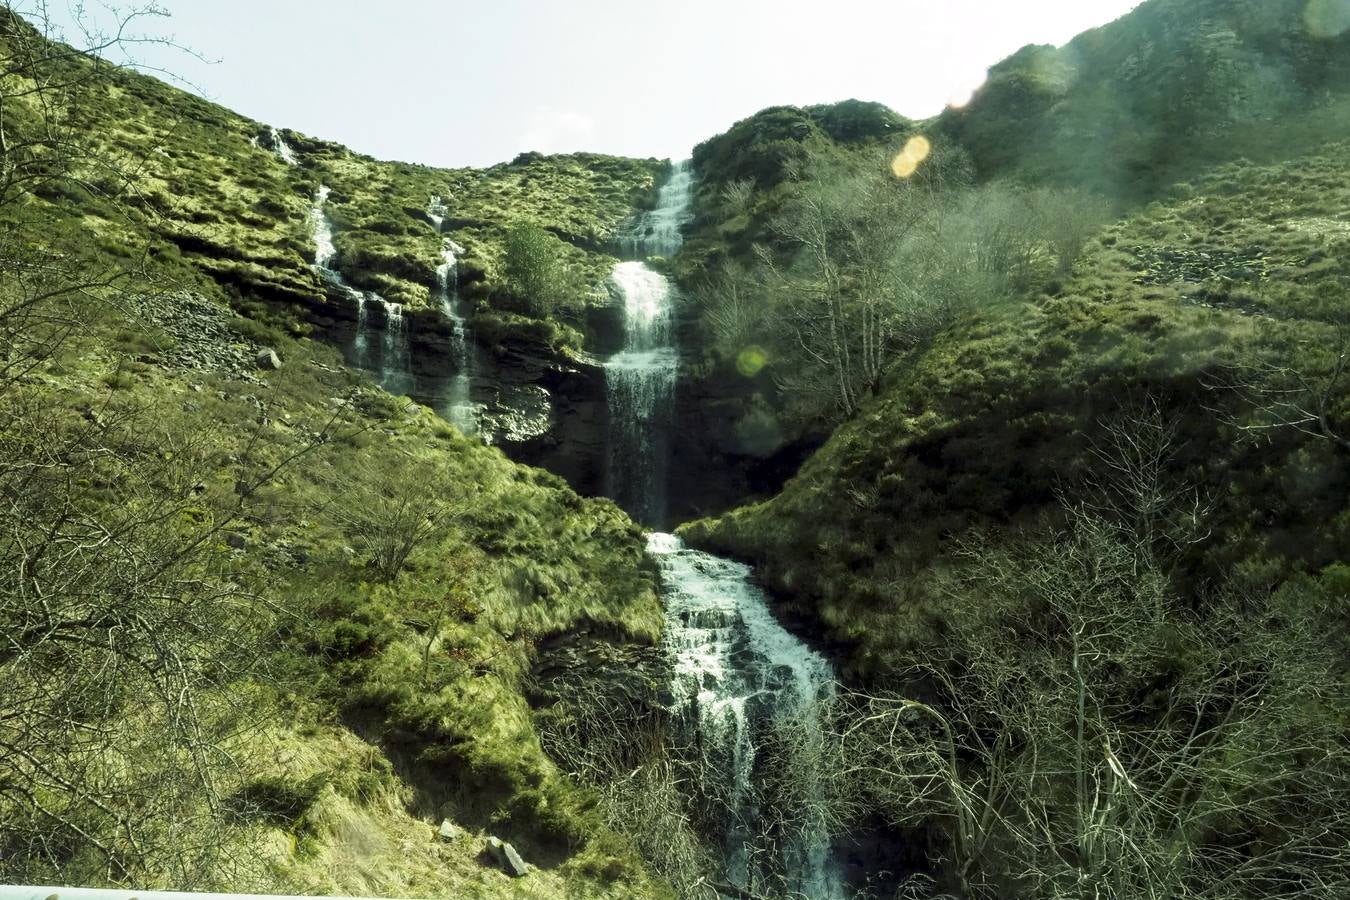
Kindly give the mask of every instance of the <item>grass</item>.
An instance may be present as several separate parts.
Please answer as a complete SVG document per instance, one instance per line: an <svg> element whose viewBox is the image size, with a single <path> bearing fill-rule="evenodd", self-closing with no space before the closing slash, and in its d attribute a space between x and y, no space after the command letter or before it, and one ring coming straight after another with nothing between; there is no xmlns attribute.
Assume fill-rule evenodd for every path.
<svg viewBox="0 0 1350 900"><path fill-rule="evenodd" d="M413 309L431 308L443 241L425 215L433 195L443 198L448 208L448 232L467 250L461 257L461 276L474 312L492 315L494 301L510 301L501 291L501 261L506 232L520 222L536 223L562 240L568 265L587 294L568 306L570 318L549 317L570 350L582 350L581 315L587 304L607 302L604 282L616 260L606 251L615 228L638 208L650 205L667 163L590 154L547 156L531 154L488 169L444 169L371 159L330 143L283 129L281 133L298 153L300 165L290 166L267 147L266 126L152 78L128 71L114 71L77 89L69 98L72 130L88 137L89 160L117 160L121 170L111 176L103 164L88 163L83 185L63 181L39 192L55 216L74 216L113 253L145 253L155 259L158 273L193 287L222 287L239 306L265 301L292 318L298 331L312 314L324 315L327 299L314 271L309 209L320 182L334 189L328 209L336 227L337 267L355 285ZM73 61L62 64L72 70L85 64Z"/></svg>
<svg viewBox="0 0 1350 900"><path fill-rule="evenodd" d="M911 358L897 361L883 391L856 419L841 427L774 499L683 528L689 539L757 562L762 575L851 648L855 672L879 674L908 646L942 632L943 600L930 589L957 538L983 528L1011 537L1058 509L1062 497L1083 498L1086 482L1101 475L1093 453L1108 425L1147 397L1158 397L1180 430L1168 477L1198 485L1216 503L1208 519L1211 537L1188 554L1183 568L1200 581L1233 571L1260 572L1277 582L1301 572L1315 573L1350 553L1343 489L1350 472L1332 443L1286 428L1253 440L1237 426L1251 417L1242 400L1218 388L1233 365L1258 360L1295 366L1315 381L1332 366L1347 283L1344 173L1350 165L1350 147L1334 143L1309 156L1266 167L1238 163L1222 167L1108 228L1088 248L1073 277L1055 293L983 311ZM1350 408L1338 393L1332 421L1345 422ZM1262 510L1262 527L1252 527L1253 510Z"/></svg>
<svg viewBox="0 0 1350 900"><path fill-rule="evenodd" d="M208 527L235 504L235 487L302 450L326 429L331 433L259 491L211 550L212 558L280 617L281 633L261 679L241 681L206 699L213 709L250 711L266 728L243 733L232 748L240 765L215 774L235 802L218 838L243 869L217 872L212 887L268 891L543 897L666 897L626 840L604 827L592 796L561 773L541 750L526 690L542 644L559 634L583 630L621 645L651 646L661 634L662 616L642 531L609 501L581 499L557 477L518 466L434 416L344 371L336 350L260 322L230 317L225 291L198 282L237 330L239 344L264 336L284 361L282 369L239 380L226 373L172 369L161 365L170 342L119 313L118 291L150 289L180 274L171 260L167 273L129 279L82 309L82 326L19 387L25 404L72 420L112 404L138 410L144 444L174 453L202 470L183 527ZM363 534L353 531L346 511L371 505L382 490L428 491L434 482L452 499L456 514L419 544L392 582L380 579ZM513 842L540 871L515 882L477 860L489 832ZM8 220L56 246L68 222L39 202ZM449 846L435 840L435 828L447 816L468 833ZM174 887L168 872L146 872L142 884ZM83 248L94 267L108 261L95 246ZM112 498L91 490L93 507Z"/></svg>

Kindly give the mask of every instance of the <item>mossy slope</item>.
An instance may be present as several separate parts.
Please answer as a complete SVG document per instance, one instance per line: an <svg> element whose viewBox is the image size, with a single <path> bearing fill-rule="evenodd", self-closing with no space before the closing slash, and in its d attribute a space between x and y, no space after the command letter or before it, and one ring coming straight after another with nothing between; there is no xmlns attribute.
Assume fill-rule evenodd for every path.
<svg viewBox="0 0 1350 900"><path fill-rule="evenodd" d="M1311 383L1333 386L1332 428L1350 416L1345 391L1329 382L1339 354L1350 248L1344 174L1350 166L1350 147L1333 143L1319 154L1264 168L1238 163L1217 170L1106 230L1078 263L1077 274L1056 293L988 310L940 337L930 348L897 363L882 394L854 420L842 426L773 500L683 529L694 541L757 561L765 578L823 620L831 636L854 645L860 670L883 671L897 650L941 629L942 603L927 587L945 564L952 540L984 526L1013 533L1083 496L1084 481L1103 475L1093 449L1103 443L1106 426L1145 402L1159 402L1178 430L1170 476L1214 499L1207 540L1193 549L1185 567L1199 580L1238 570L1277 580L1297 570L1316 571L1350 553L1346 497L1350 468L1333 441L1292 428L1265 430L1256 441L1245 427L1264 421L1230 389L1236 374L1291 366Z"/></svg>

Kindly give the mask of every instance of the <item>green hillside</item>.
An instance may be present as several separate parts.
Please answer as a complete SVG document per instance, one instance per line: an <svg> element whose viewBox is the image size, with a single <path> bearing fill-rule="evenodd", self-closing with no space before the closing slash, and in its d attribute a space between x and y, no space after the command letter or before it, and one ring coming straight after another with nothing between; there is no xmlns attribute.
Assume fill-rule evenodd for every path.
<svg viewBox="0 0 1350 900"><path fill-rule="evenodd" d="M0 594L0 881L269 892L460 896L665 896L625 838L610 830L597 796L566 776L540 747L535 670L558 665L548 648L562 636L584 635L610 653L639 653L659 639L662 619L642 534L611 502L582 500L551 474L523 468L344 369L336 350L305 338L309 312L327 302L310 266L309 201L321 180L334 186L343 272L401 302L425 305L440 241L421 216L433 191L446 197L491 293L493 259L512 220L538 221L570 241L575 265L591 274L607 266L595 247L652 184L656 164L588 157L524 161L486 173L447 172L371 160L285 132L302 161L293 167L253 140L263 127L147 77L104 66L42 37L6 9L3 19L0 286L3 554L14 574ZM517 881L480 859L489 833L513 843L536 871ZM655 692L655 668L633 674L639 691Z"/></svg>
<svg viewBox="0 0 1350 900"><path fill-rule="evenodd" d="M793 621L810 622L837 649L854 692L839 702L831 752L844 819L874 815L934 871L933 895L1009 897L1110 896L1333 896L1349 882L1343 853L1347 760L1336 736L1346 722L1347 388L1347 258L1346 31L1322 28L1316 3L1152 3L1059 49L1030 47L997 66L971 104L926 123L884 122L863 141L827 136L809 110L767 110L702 146L705 189L683 273L704 358L693 374L738 438L702 452L750 468L822 443L771 498L680 527L689 542L754 563Z"/></svg>
<svg viewBox="0 0 1350 900"><path fill-rule="evenodd" d="M374 160L324 139L266 125L47 37L6 4L0 25L0 567L0 882L366 896L799 899L788 875L837 867L839 890L864 898L1329 899L1350 894L1350 373L1350 9L1343 0L1154 0L1060 48L1030 46L997 65L968 105L919 122L865 100L763 109L695 147L693 202L657 210L689 218L677 256L632 264L632 285L610 282L621 227L668 196L669 160L529 153L484 170ZM504 424L476 438L343 363L357 304L316 272L313 206L324 185L341 278L410 312L405 381L433 393L454 376ZM613 500L580 496L565 481L622 498L616 470L658 493L688 545L752 564L755 571L689 553L678 577L647 553L647 534ZM778 715L805 675L758 647L742 617L762 583L798 654L823 653L819 693ZM447 238L457 244L458 294L475 347L452 359L450 321L434 294ZM692 664L680 656L683 629L733 634ZM518 465L486 442L508 432L510 451L560 473ZM387 362L393 318L365 326ZM707 602L668 620L662 596ZM625 316L648 315L632 344Z"/></svg>

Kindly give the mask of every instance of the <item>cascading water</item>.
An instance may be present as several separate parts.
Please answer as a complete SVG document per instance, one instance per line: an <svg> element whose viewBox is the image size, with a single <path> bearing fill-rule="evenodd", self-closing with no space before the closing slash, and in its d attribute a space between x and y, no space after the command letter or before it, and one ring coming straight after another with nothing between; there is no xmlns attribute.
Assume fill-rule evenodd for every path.
<svg viewBox="0 0 1350 900"><path fill-rule="evenodd" d="M661 566L666 615L666 643L674 664L673 711L686 743L698 754L699 789L709 817L718 823L726 879L739 888L764 893L830 900L846 896L840 872L832 859L831 838L821 815L824 799L820 777L809 764L822 739L819 704L833 695L833 673L829 663L790 634L773 617L764 594L754 583L750 567L686 548L678 538L660 533L649 536L649 550ZM788 786L777 793L763 787L764 781ZM775 753L761 753L769 737L774 738Z"/></svg>
<svg viewBox="0 0 1350 900"><path fill-rule="evenodd" d="M415 382L412 373L410 337L402 305L379 299L384 308L385 322L379 376L380 385L390 393L396 395L409 395L414 392Z"/></svg>
<svg viewBox="0 0 1350 900"><path fill-rule="evenodd" d="M663 526L666 514L666 478L669 429L678 367L673 324L673 289L668 279L640 260L618 263L610 279L624 303L624 347L605 363L610 429L607 451L607 493L636 520L651 527ZM676 164L668 181L659 189L657 207L638 216L616 238L622 252L635 257L672 256L682 247L681 227L689 220L693 186L692 166L688 161Z"/></svg>
<svg viewBox="0 0 1350 900"><path fill-rule="evenodd" d="M682 245L682 228L690 220L693 188L692 162L687 160L675 165L669 178L659 191L656 207L640 215L618 236L621 249L631 255L673 257Z"/></svg>
<svg viewBox="0 0 1350 900"><path fill-rule="evenodd" d="M269 132L274 152L287 164L293 166L298 165L298 159L293 150L285 141L275 127L269 127Z"/></svg>
<svg viewBox="0 0 1350 900"><path fill-rule="evenodd" d="M467 322L460 305L458 285L458 256L466 251L447 236L443 241L442 262L437 268L437 298L442 314L451 324L451 354L455 372L446 389L444 398L437 404L438 412L467 434L475 433L478 428L478 408L472 399L473 349L469 340ZM438 232L442 230L447 211L442 198L436 197L432 201L428 214Z"/></svg>
<svg viewBox="0 0 1350 900"><path fill-rule="evenodd" d="M822 819L822 786L809 761L823 739L818 704L832 695L833 673L827 661L779 626L747 566L688 549L672 535L653 533L648 548L660 564L666 611L666 647L674 667L674 714L701 781L695 797L722 853L724 879L742 890L833 900L845 896L842 878L832 856L832 839ZM616 265L611 280L624 304L624 348L605 363L609 405L608 493L637 520L654 528L664 525L668 437L679 364L674 342L673 289L667 278L643 262L629 261ZM661 190L656 208L637 217L617 240L626 255L672 257L679 251L693 193L693 173L688 162L677 165ZM768 738L776 738L773 753L766 748ZM791 787L768 790L767 783Z"/></svg>
<svg viewBox="0 0 1350 900"><path fill-rule="evenodd" d="M362 292L348 285L333 265L337 254L332 223L325 209L332 190L328 185L320 185L310 208L310 220L315 249L314 267L332 292L345 297L357 307L356 333L351 344L351 364L370 371L369 348L369 308L372 303L379 304L384 314L384 332L377 375L382 386L394 394L410 393L414 386L411 364L411 345L402 306L388 301L373 292Z"/></svg>
<svg viewBox="0 0 1350 900"><path fill-rule="evenodd" d="M610 358L605 365L610 423L607 466L608 492L635 520L659 528L665 520L667 432L672 410L678 363L673 337L670 281L641 262L623 262L615 267L612 280L624 302L625 338L622 351Z"/></svg>

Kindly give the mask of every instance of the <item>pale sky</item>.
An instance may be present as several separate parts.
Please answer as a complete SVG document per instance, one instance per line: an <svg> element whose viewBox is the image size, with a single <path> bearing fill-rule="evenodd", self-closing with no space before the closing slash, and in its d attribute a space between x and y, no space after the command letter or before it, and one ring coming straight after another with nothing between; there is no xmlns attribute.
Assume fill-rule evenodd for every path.
<svg viewBox="0 0 1350 900"><path fill-rule="evenodd" d="M214 62L141 50L143 59L176 72L216 102L264 122L335 141L377 157L445 166L490 165L529 149L548 153L587 150L630 156L686 157L693 145L768 105L832 102L853 97L879 101L912 118L924 118L969 95L989 66L1029 43L1063 44L1082 31L1111 21L1138 5L1139 0L701 0L664 3L627 0L160 0L173 17L146 27L172 36ZM53 8L76 0L47 0Z"/></svg>

